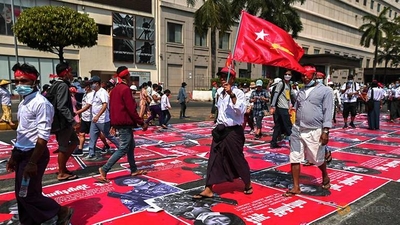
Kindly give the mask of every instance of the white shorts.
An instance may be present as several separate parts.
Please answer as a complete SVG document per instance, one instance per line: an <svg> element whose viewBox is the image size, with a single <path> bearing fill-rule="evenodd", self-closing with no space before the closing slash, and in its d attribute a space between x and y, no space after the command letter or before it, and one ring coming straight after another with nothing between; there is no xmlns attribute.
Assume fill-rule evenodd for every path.
<svg viewBox="0 0 400 225"><path fill-rule="evenodd" d="M325 153L326 145L321 145L320 141L320 137L322 133L322 128L314 129L301 129L297 126L293 125L292 129L292 133L290 136L290 163L300 163L306 159L311 163L315 164L315 165L319 166L323 164L325 160Z"/></svg>

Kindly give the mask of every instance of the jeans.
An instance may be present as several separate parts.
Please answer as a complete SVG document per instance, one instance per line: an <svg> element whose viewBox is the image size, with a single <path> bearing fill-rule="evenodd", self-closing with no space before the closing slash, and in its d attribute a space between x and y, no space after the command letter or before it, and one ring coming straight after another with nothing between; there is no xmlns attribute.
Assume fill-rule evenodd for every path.
<svg viewBox="0 0 400 225"><path fill-rule="evenodd" d="M186 107L187 109L186 104L186 102L184 101L185 102L181 102L180 105L181 108L180 113L180 118L185 117L186 117L186 113L185 115L186 111Z"/></svg>
<svg viewBox="0 0 400 225"><path fill-rule="evenodd" d="M288 109L276 107L275 113L273 115L274 123L272 139L270 143L272 144L276 144L278 140L278 136L279 137L284 133L288 136L292 135L291 134L292 124L290 120L290 116L288 110Z"/></svg>
<svg viewBox="0 0 400 225"><path fill-rule="evenodd" d="M112 142L118 149L119 147L119 143L116 137L111 135L109 132L110 130L110 122L102 123L96 123L92 122L90 126L90 133L89 152L89 156L91 156L95 155L95 148L97 140L100 134L100 132L102 132L106 138Z"/></svg>
<svg viewBox="0 0 400 225"><path fill-rule="evenodd" d="M137 167L135 161L134 156L135 140L134 142L133 132L132 128L120 128L119 130L118 128L120 143L120 145L117 151L116 150L108 160L106 164L102 167L103 171L107 173L118 160L126 154L127 154L128 162L130 166L130 169L132 173L137 171Z"/></svg>
<svg viewBox="0 0 400 225"><path fill-rule="evenodd" d="M169 111L170 110L162 110L162 114L163 122L164 125L167 125L171 117L171 115Z"/></svg>

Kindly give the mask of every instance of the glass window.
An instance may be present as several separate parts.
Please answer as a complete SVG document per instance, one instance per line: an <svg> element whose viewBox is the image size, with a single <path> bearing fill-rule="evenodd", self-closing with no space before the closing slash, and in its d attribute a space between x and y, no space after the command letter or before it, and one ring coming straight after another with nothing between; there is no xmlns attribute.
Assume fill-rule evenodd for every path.
<svg viewBox="0 0 400 225"><path fill-rule="evenodd" d="M369 68L370 60L371 59L366 59L366 68Z"/></svg>
<svg viewBox="0 0 400 225"><path fill-rule="evenodd" d="M389 16L391 19L392 15L392 9L390 9L389 12Z"/></svg>
<svg viewBox="0 0 400 225"><path fill-rule="evenodd" d="M325 54L330 54L332 52L329 50L325 50Z"/></svg>
<svg viewBox="0 0 400 225"><path fill-rule="evenodd" d="M50 79L49 76L50 74L54 74L53 65L53 61L52 59L48 59L42 58L39 60L40 70L41 71L39 71L41 75L40 74L41 86L42 86L45 84L49 84Z"/></svg>
<svg viewBox="0 0 400 225"><path fill-rule="evenodd" d="M363 3L364 6L368 5L367 4L367 0L364 0Z"/></svg>
<svg viewBox="0 0 400 225"><path fill-rule="evenodd" d="M11 67L10 69L9 64L8 57L6 56L0 56L0 79L4 79L8 80L10 79L9 74L10 76Z"/></svg>
<svg viewBox="0 0 400 225"><path fill-rule="evenodd" d="M360 66L358 67L362 68L363 66L363 58L361 56L360 61Z"/></svg>
<svg viewBox="0 0 400 225"><path fill-rule="evenodd" d="M303 47L304 53L304 54L308 54L308 52L309 48L307 47Z"/></svg>
<svg viewBox="0 0 400 225"><path fill-rule="evenodd" d="M397 18L397 12L394 13L394 18Z"/></svg>
<svg viewBox="0 0 400 225"><path fill-rule="evenodd" d="M380 12L381 4L379 2L377 5L377 12Z"/></svg>
<svg viewBox="0 0 400 225"><path fill-rule="evenodd" d="M111 26L109 25L100 24L96 24L98 28L98 34L107 35L111 35Z"/></svg>
<svg viewBox="0 0 400 225"><path fill-rule="evenodd" d="M224 33L222 37L219 38L219 49L228 50L230 49L229 44L230 34L228 33Z"/></svg>
<svg viewBox="0 0 400 225"><path fill-rule="evenodd" d="M182 26L181 24L177 24L169 22L167 24L167 42L178 43L182 43Z"/></svg>
<svg viewBox="0 0 400 225"><path fill-rule="evenodd" d="M372 0L370 5L370 9L374 9L374 1Z"/></svg>
<svg viewBox="0 0 400 225"><path fill-rule="evenodd" d="M207 47L207 33L206 33L201 36L196 32L195 33L195 46Z"/></svg>
<svg viewBox="0 0 400 225"><path fill-rule="evenodd" d="M318 49L314 49L314 54L319 54L320 52L320 50Z"/></svg>

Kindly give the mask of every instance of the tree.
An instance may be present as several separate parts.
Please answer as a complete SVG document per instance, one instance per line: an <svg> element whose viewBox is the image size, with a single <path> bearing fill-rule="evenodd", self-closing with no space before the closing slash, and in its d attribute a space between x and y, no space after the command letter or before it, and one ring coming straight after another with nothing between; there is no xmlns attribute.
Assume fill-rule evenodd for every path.
<svg viewBox="0 0 400 225"><path fill-rule="evenodd" d="M70 8L55 6L41 6L37 7L34 7L24 10L13 27L13 31L19 42L21 42L34 49L41 51L50 52L58 55L60 62L64 62L64 56L63 56L65 47L73 45L71 46L82 48L87 47L91 47L97 44L98 29L95 21L86 14L82 14Z"/></svg>
<svg viewBox="0 0 400 225"><path fill-rule="evenodd" d="M388 37L383 38L381 47L382 47L379 51L378 49L377 63L381 64L384 60L385 62L384 73L384 77L383 82L386 83L387 72L387 68L390 61L392 62L392 66L395 63L399 62L400 58L399 54L400 52L400 48L399 50L400 44L400 40L398 36L394 36L390 34L389 33Z"/></svg>
<svg viewBox="0 0 400 225"><path fill-rule="evenodd" d="M389 9L390 8L386 8L377 16L370 14L368 14L362 17L363 21L367 21L367 23L363 24L359 29L362 33L360 44L365 47L369 48L371 43L375 46L374 54L373 67L373 73L372 80L376 79L375 78L376 72L376 68L378 56L378 49L382 43L383 37L387 35L392 27L393 27L393 23L390 22L386 16Z"/></svg>
<svg viewBox="0 0 400 225"><path fill-rule="evenodd" d="M217 47L216 42L216 34L218 29L220 37L233 25L234 21L231 14L230 3L228 0L203 0L203 5L196 11L194 15L194 19L195 31L201 36L206 35L209 28L211 31L211 69L212 77L214 77L216 73L216 51ZM197 0L187 0L188 6L193 7L196 5Z"/></svg>

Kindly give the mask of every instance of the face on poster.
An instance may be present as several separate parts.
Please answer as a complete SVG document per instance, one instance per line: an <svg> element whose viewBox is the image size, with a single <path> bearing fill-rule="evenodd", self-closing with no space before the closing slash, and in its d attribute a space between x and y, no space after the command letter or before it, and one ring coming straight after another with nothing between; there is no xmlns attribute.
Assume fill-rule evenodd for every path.
<svg viewBox="0 0 400 225"><path fill-rule="evenodd" d="M395 158L400 159L400 149L397 151L392 151L385 149L378 149L376 148L372 149L366 148L362 148L355 146L357 147L351 147L343 149L342 150L343 152L347 152L357 154L373 156L377 156L387 158Z"/></svg>
<svg viewBox="0 0 400 225"><path fill-rule="evenodd" d="M134 23L134 18L133 16L121 13L113 13L113 37L115 37L125 39L133 39L134 35L134 31L133 27Z"/></svg>
<svg viewBox="0 0 400 225"><path fill-rule="evenodd" d="M141 64L154 64L155 62L154 54L155 52L155 46L154 42L146 41L136 40L136 47L135 51L136 57L136 63Z"/></svg>
<svg viewBox="0 0 400 225"><path fill-rule="evenodd" d="M155 39L155 27L154 18L144 17L140 16L136 16L136 27L135 25L136 31L136 38L137 40L141 40L154 41Z"/></svg>
<svg viewBox="0 0 400 225"><path fill-rule="evenodd" d="M113 38L113 53L114 61L123 62L134 62L134 44L133 40L123 39L119 39Z"/></svg>

